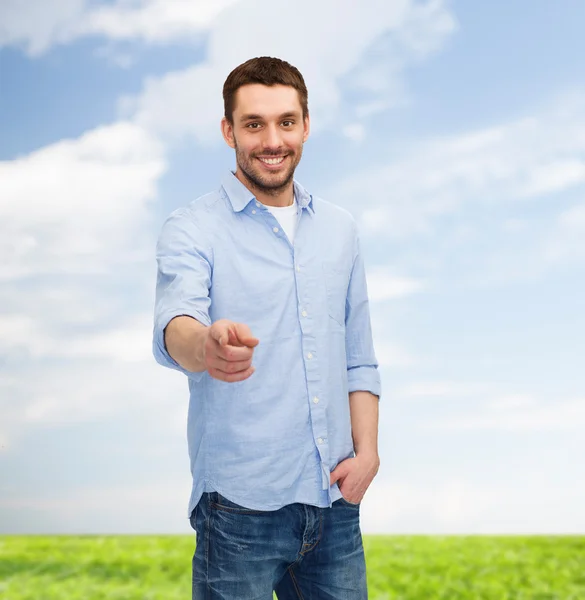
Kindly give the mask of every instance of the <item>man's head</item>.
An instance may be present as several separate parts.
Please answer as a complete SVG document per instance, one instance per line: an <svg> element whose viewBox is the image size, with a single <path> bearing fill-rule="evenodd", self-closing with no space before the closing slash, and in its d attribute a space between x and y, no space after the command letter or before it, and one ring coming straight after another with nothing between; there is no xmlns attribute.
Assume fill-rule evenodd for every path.
<svg viewBox="0 0 585 600"><path fill-rule="evenodd" d="M301 159L303 145L309 134L308 94L302 75L295 67L277 58L259 57L247 61L232 71L224 83L223 91L225 115L222 121L222 132L227 143L236 150L236 157L239 174L253 187L269 194L277 195L290 184L296 167Z"/></svg>

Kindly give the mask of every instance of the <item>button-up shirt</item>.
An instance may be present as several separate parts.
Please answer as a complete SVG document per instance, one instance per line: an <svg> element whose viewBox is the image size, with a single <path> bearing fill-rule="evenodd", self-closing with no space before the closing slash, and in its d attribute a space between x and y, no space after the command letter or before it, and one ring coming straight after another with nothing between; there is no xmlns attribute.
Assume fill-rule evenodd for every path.
<svg viewBox="0 0 585 600"><path fill-rule="evenodd" d="M348 211L308 193L295 179L293 188L298 207L296 234L292 245L274 215L229 171L220 188L171 213L162 226L156 247L157 275L152 352L157 362L187 375L190 395L187 424L187 435L193 484L188 507L189 516L204 492L216 491L238 504L252 509L273 510L295 501L325 508L341 496L337 483L330 485L330 473L342 460L354 456L348 393L362 389L380 397L380 380L372 337L364 266L355 220ZM253 353L254 374L242 382L227 383L213 378L206 372L188 372L172 358L165 347L164 329L172 318L185 314L207 326L221 318L248 325L259 342Z"/></svg>

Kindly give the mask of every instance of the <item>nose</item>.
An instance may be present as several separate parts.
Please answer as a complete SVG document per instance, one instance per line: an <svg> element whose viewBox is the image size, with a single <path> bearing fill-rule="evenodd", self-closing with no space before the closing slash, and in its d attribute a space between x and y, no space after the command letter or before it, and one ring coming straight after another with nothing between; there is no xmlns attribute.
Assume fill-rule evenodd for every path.
<svg viewBox="0 0 585 600"><path fill-rule="evenodd" d="M274 152L280 149L282 144L282 140L279 131L277 127L273 125L270 125L265 128L265 135L263 139L263 148Z"/></svg>

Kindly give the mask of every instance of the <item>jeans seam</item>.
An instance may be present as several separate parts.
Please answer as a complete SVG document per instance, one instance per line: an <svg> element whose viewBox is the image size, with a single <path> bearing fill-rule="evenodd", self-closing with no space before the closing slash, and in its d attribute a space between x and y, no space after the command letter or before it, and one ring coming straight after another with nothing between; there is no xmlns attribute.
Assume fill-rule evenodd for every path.
<svg viewBox="0 0 585 600"><path fill-rule="evenodd" d="M307 548L305 549L301 549L301 554L303 557L306 553L311 551L317 546L321 539L322 529L322 514L320 510L318 514L319 516L319 530L316 541L311 545ZM307 545L308 544L303 544L303 548Z"/></svg>
<svg viewBox="0 0 585 600"><path fill-rule="evenodd" d="M210 532L210 518L211 520L210 502L209 495L207 499L208 503L208 508L206 517L205 522L205 530L206 534L205 547L206 571L206 600L208 600L211 596L211 592L209 580L209 558Z"/></svg>
<svg viewBox="0 0 585 600"><path fill-rule="evenodd" d="M292 565L288 570L296 592L298 597L300 600L304 600L299 586L292 570Z"/></svg>

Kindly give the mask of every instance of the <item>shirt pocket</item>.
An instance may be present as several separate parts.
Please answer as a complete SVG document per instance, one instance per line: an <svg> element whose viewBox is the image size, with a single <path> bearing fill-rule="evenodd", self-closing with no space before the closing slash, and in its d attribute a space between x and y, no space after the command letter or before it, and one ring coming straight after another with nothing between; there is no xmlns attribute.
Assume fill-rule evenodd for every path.
<svg viewBox="0 0 585 600"><path fill-rule="evenodd" d="M330 318L334 320L341 327L345 327L345 311L349 278L347 272L340 264L329 262L323 262L323 274L326 290L327 309Z"/></svg>

